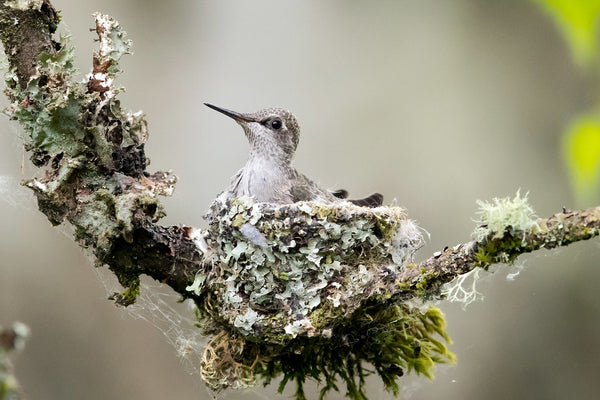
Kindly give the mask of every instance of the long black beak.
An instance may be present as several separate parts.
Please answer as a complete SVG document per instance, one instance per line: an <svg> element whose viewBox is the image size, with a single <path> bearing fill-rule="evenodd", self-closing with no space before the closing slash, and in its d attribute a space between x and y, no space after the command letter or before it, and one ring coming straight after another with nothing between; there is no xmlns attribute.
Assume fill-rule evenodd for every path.
<svg viewBox="0 0 600 400"><path fill-rule="evenodd" d="M246 116L240 113L213 105L208 103L204 103L206 106L230 117L237 121L254 122L254 120L249 118Z"/></svg>

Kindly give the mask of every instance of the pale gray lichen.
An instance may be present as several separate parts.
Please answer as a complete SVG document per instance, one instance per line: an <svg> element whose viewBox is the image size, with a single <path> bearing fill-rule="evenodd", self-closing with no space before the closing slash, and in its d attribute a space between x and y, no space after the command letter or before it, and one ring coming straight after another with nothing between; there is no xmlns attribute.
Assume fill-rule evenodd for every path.
<svg viewBox="0 0 600 400"><path fill-rule="evenodd" d="M186 287L186 290L192 292L198 296L201 294L201 290L206 279L206 276L200 273L196 273L194 280L192 284Z"/></svg>
<svg viewBox="0 0 600 400"><path fill-rule="evenodd" d="M236 315L233 325L240 330L241 333L248 335L253 332L253 326L261 321L263 317L255 311L252 308L248 307L243 315Z"/></svg>
<svg viewBox="0 0 600 400"><path fill-rule="evenodd" d="M475 301L483 301L484 295L477 290L477 285L480 278L481 268L475 268L468 272L460 275L448 283L445 284L441 292L441 297L452 303L456 302L461 303L464 310L465 308Z"/></svg>
<svg viewBox="0 0 600 400"><path fill-rule="evenodd" d="M494 198L492 202L478 200L477 203L479 207L478 213L480 218L476 221L478 226L473 233L475 240L479 241L491 234L497 238L501 238L506 229L510 229L512 233L527 231L537 224L537 219L534 211L528 200L528 192L522 198L519 190L513 198Z"/></svg>
<svg viewBox="0 0 600 400"><path fill-rule="evenodd" d="M123 55L127 54L131 54L132 41L128 39L125 31L121 29L119 22L110 16L98 12L93 14L96 20L97 29L96 30L99 36L100 45L95 54L95 58L101 63L108 63L107 68L102 68L107 75L96 77L99 79L106 82L109 87L112 82L112 78L121 71L118 66L118 62Z"/></svg>
<svg viewBox="0 0 600 400"><path fill-rule="evenodd" d="M397 207L364 208L348 203L326 204L307 202L284 205L254 202L251 198L243 197L230 200L220 198L215 201L208 216L210 226L206 239L214 258L216 280L211 280L211 291L216 287L220 293L219 316L246 336L268 336L270 341L283 343L299 335L328 335L337 317L349 317L366 299L378 294L385 296L394 281L393 276L400 271L423 242L422 233L415 223L407 218L404 209Z"/></svg>
<svg viewBox="0 0 600 400"><path fill-rule="evenodd" d="M8 6L14 9L23 10L33 9L36 10L40 10L42 5L43 5L43 0L11 0L13 1L8 1L6 2Z"/></svg>

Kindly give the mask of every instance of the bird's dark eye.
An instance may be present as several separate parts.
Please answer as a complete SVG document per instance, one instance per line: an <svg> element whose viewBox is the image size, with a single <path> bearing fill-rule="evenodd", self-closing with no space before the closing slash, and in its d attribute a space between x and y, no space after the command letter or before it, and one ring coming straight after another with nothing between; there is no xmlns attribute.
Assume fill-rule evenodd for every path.
<svg viewBox="0 0 600 400"><path fill-rule="evenodd" d="M278 118L274 118L270 123L270 125L273 129L278 130L282 127L282 121Z"/></svg>

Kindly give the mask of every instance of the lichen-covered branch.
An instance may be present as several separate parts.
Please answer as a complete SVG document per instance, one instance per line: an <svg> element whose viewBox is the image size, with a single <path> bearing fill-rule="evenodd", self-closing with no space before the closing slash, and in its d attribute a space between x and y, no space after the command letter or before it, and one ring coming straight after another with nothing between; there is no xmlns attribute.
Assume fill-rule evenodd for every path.
<svg viewBox="0 0 600 400"><path fill-rule="evenodd" d="M58 14L48 0L30 1L16 1L3 1L0 10L1 14L0 21L0 37L11 66L15 71L18 82L23 88L32 76L36 75L37 65L37 57L43 53L54 53L59 49L55 48L58 44L52 40L52 35L55 31L59 21Z"/></svg>
<svg viewBox="0 0 600 400"><path fill-rule="evenodd" d="M117 22L108 16L95 14L99 48L94 55L91 72L83 83L73 80L73 55L66 38L55 42L52 36L58 22L57 13L48 1L27 1L2 1L0 8L0 37L3 42L10 68L6 77L7 93L11 102L8 114L20 123L28 135L25 145L30 152L33 164L46 170L44 174L25 183L36 195L39 207L52 224L71 223L76 229L75 239L93 251L100 265L108 265L127 289L122 295L115 296L120 304L134 302L139 283L139 275L143 273L165 282L182 294L195 297L184 289L200 267L200 253L181 227L161 227L154 223L165 214L157 196L171 194L176 180L170 172L147 173L144 146L147 136L147 126L142 113L123 110L117 98L120 88L113 83L119 72L118 61L129 49L131 44Z"/></svg>
<svg viewBox="0 0 600 400"><path fill-rule="evenodd" d="M44 171L24 184L34 192L40 209L53 225L68 223L75 228L74 239L95 254L98 266L108 266L126 290L112 296L118 304L125 306L135 301L142 273L162 282L197 305L198 326L211 338L202 359L201 376L214 390L266 382L283 374L283 386L289 381L297 382L297 398L303 398L303 384L308 376L323 383L323 395L343 380L349 397L364 399L364 363L371 364L389 390L398 392L397 378L410 370L431 377L435 363L454 362L442 312L434 307L415 308L409 300L442 297L442 285L475 268L486 268L493 263L510 263L520 254L595 237L599 231L599 209L560 213L548 219L536 219L524 196L481 204L481 219L473 241L445 249L422 263L412 263L413 254L422 244L421 232L400 207L363 208L348 204L299 203L288 205L257 203L248 198L217 198L207 215L208 230L182 226L163 227L157 222L166 214L158 197L171 195L177 178L170 172L148 172L144 146L149 133L143 113L124 110L118 99L120 88L115 85L121 57L129 52L131 43L117 21L103 14L94 14L99 46L84 82L73 79L73 54L66 39L55 40L53 36L59 17L48 0L0 1L0 35L9 63L5 91L11 102L8 113L26 132L25 144L33 163Z"/></svg>
<svg viewBox="0 0 600 400"><path fill-rule="evenodd" d="M492 209L499 212L499 215L483 216L476 231L477 239L466 243L446 248L420 263L411 265L397 278L407 286L402 297L429 292L436 292L442 285L475 268L486 268L495 263L510 264L520 255L541 249L551 249L598 236L600 232L600 206L578 211L564 210L547 218L534 218L531 210L524 210L528 218L524 221L518 216L511 214L511 207L529 207L518 194L515 200L497 199ZM498 217L505 219L498 223Z"/></svg>

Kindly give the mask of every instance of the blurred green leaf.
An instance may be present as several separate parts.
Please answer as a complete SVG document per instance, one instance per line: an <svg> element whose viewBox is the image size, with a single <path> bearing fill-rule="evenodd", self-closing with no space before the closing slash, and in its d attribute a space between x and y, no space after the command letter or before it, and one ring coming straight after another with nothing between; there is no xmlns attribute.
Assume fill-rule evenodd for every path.
<svg viewBox="0 0 600 400"><path fill-rule="evenodd" d="M600 116L583 116L576 120L569 128L563 138L563 151L566 163L569 170L574 188L576 199L581 205L588 204L596 200L600 181Z"/></svg>
<svg viewBox="0 0 600 400"><path fill-rule="evenodd" d="M598 51L597 46L597 40L598 18L600 14L600 0L533 0L549 13L559 27L563 35L566 39L569 45L575 60L578 64L585 66L590 64L596 57Z"/></svg>

